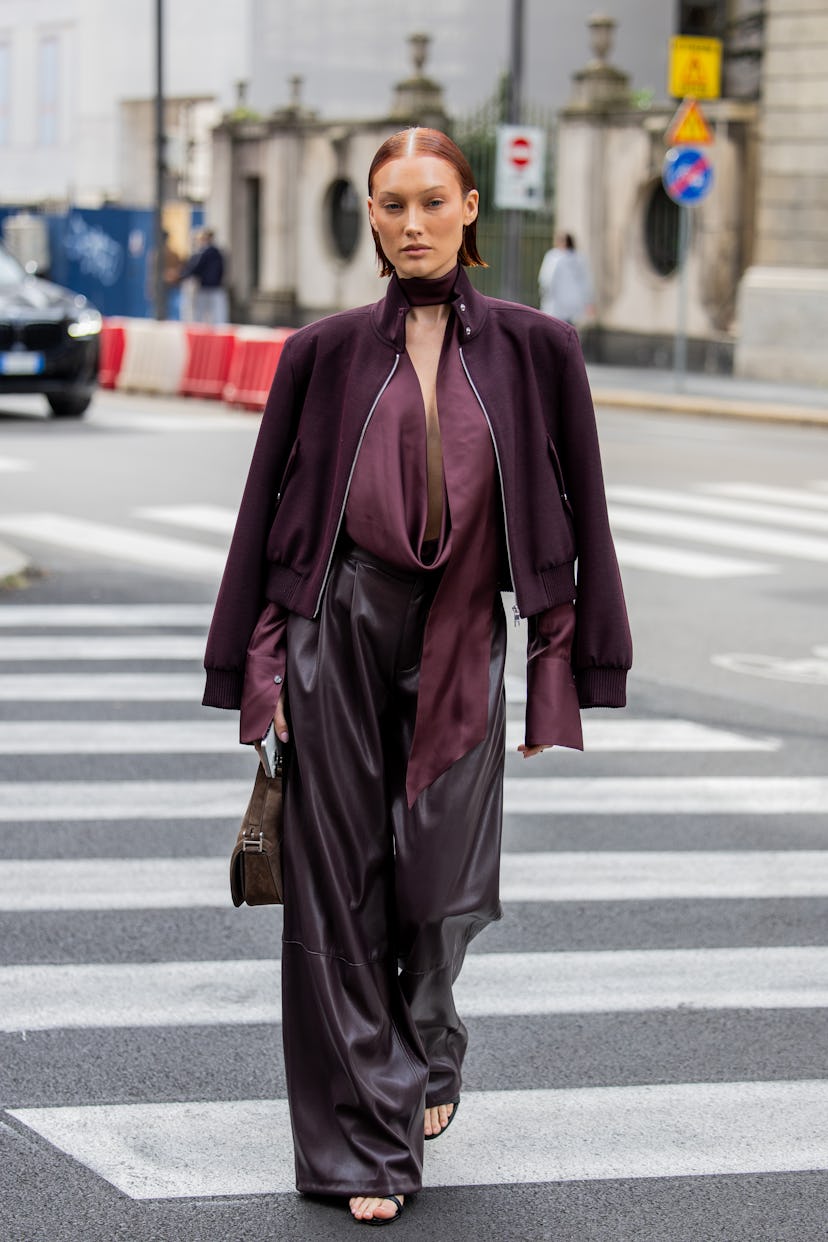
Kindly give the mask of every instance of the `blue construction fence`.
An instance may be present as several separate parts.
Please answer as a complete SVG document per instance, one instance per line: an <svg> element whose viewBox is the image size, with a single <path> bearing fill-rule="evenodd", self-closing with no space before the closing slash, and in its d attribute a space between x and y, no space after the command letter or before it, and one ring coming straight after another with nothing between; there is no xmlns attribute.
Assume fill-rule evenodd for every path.
<svg viewBox="0 0 828 1242"><path fill-rule="evenodd" d="M86 297L106 316L154 317L153 293L154 229L152 210L107 206L97 209L73 207L62 213L35 213L47 221L49 253L48 271L37 273ZM5 217L33 209L26 207L4 206L0 208L0 231ZM195 230L204 224L204 209L193 207L190 228ZM178 299L174 296L170 301L167 318L178 318Z"/></svg>

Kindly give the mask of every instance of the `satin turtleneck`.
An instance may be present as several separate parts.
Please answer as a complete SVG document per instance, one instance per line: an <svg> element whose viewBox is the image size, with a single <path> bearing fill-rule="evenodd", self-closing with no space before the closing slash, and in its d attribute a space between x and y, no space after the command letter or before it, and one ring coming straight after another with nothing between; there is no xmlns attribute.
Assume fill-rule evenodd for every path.
<svg viewBox="0 0 828 1242"><path fill-rule="evenodd" d="M448 273L441 277L434 278L412 277L403 279L398 277L400 287L411 306L439 305L449 302L452 298L459 268L459 263Z"/></svg>

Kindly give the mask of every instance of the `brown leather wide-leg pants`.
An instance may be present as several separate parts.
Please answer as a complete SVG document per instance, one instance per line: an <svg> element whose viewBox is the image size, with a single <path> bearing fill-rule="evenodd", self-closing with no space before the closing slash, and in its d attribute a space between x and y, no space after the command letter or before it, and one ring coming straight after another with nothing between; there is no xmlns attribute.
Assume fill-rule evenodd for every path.
<svg viewBox="0 0 828 1242"><path fill-rule="evenodd" d="M424 1107L448 1102L459 1094L467 1034L455 1008L451 990L472 936L501 914L498 894L505 717L503 691L505 624L499 597L493 599L493 638L489 677L489 730L486 738L420 794L411 810L405 798L405 771L414 728L422 635L435 584L429 575L396 570L357 548L337 557L318 621L291 615L288 628L287 684L293 755L286 789L284 834L283 1036L299 1191L332 1195L410 1193L421 1188Z"/></svg>

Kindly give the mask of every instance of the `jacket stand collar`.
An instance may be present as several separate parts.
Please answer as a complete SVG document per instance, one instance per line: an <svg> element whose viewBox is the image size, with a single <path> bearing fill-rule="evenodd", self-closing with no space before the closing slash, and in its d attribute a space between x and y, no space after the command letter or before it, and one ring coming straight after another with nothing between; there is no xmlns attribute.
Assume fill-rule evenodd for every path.
<svg viewBox="0 0 828 1242"><path fill-rule="evenodd" d="M397 277L395 272L390 277L385 297L371 308L371 321L376 333L398 353L405 348L405 318L411 307L403 292ZM486 299L473 287L463 267L460 266L451 299L452 307L459 321L461 340L467 340L476 336L483 327L488 311Z"/></svg>

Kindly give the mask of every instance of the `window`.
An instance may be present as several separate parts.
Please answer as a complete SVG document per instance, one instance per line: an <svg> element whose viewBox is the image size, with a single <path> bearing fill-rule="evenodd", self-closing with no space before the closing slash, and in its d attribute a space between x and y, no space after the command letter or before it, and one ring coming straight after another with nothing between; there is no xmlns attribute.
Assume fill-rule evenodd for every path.
<svg viewBox="0 0 828 1242"><path fill-rule="evenodd" d="M10 78L11 66L11 56L9 43L5 41L0 41L0 146L8 145L10 141L10 108L11 86Z"/></svg>
<svg viewBox="0 0 828 1242"><path fill-rule="evenodd" d="M661 183L657 181L652 188L646 210L644 226L646 248L649 260L657 273L662 276L670 276L677 270L679 259L679 207L668 196Z"/></svg>
<svg viewBox="0 0 828 1242"><path fill-rule="evenodd" d="M59 40L55 34L41 38L38 49L37 100L37 141L40 146L57 146L59 133L58 121L59 81Z"/></svg>
<svg viewBox="0 0 828 1242"><path fill-rule="evenodd" d="M342 259L347 260L351 258L358 244L361 218L361 207L359 198L353 185L349 180L337 179L332 183L327 196L330 233L336 255Z"/></svg>
<svg viewBox="0 0 828 1242"><path fill-rule="evenodd" d="M682 35L712 38L723 38L725 25L725 14L726 0L680 0L678 7L678 34Z"/></svg>

